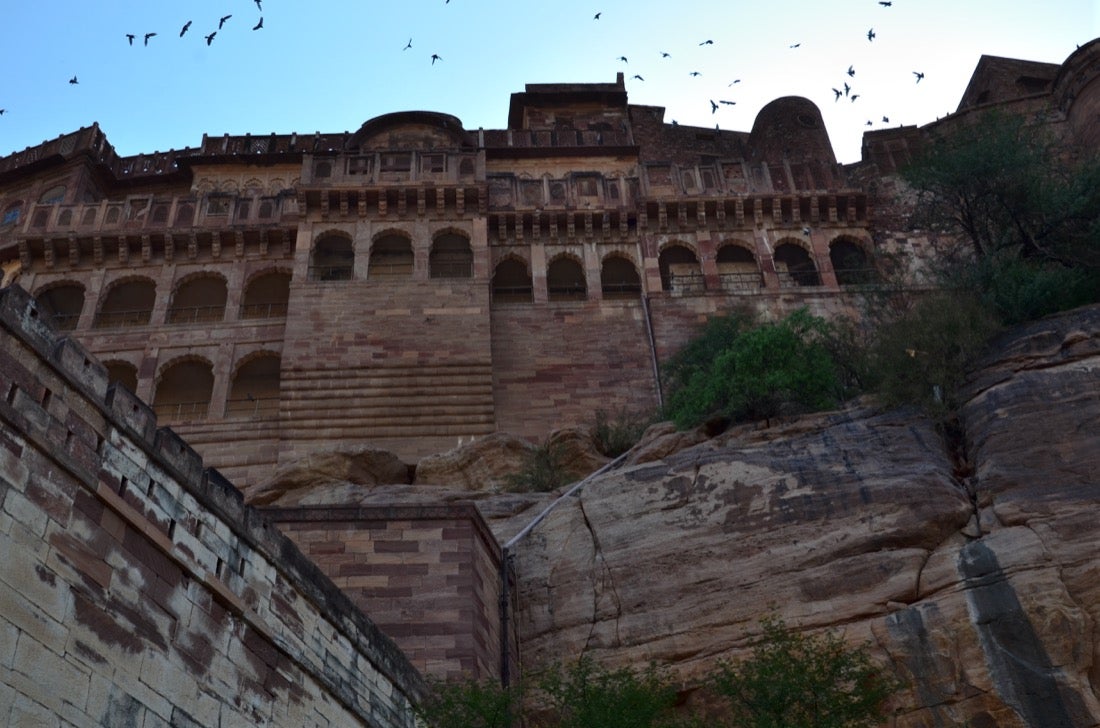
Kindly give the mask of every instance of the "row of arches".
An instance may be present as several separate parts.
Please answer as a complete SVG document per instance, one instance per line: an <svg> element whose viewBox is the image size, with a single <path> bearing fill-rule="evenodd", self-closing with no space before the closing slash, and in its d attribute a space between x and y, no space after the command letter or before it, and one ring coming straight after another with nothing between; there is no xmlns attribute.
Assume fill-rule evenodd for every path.
<svg viewBox="0 0 1100 728"><path fill-rule="evenodd" d="M170 298L165 319L167 324L190 324L224 321L228 295L227 279L220 273L213 271L201 271L183 278L176 283ZM111 328L149 325L156 303L157 285L151 278L137 276L116 280L104 290L96 304L92 328ZM240 319L254 319L286 317L291 275L288 270L274 269L260 272L250 278L246 283L238 314ZM40 309L51 316L56 327L61 330L71 330L76 328L85 308L86 290L82 283L71 281L63 281L40 289L35 295Z"/></svg>
<svg viewBox="0 0 1100 728"><path fill-rule="evenodd" d="M162 367L154 383L152 406L159 420L173 422L204 420L217 414L211 411L215 384L214 364L202 357L186 356L169 362ZM280 388L280 356L274 352L262 351L248 356L238 363L231 375L222 415L227 418L247 419L276 417L278 412ZM119 383L133 391L138 390L138 371L133 364L123 361L106 361L109 381Z"/></svg>
<svg viewBox="0 0 1100 728"><path fill-rule="evenodd" d="M715 259L721 289L740 291L756 290L765 287L765 278L754 253L747 246L733 243L720 246ZM671 244L661 250L658 261L662 290L674 292L696 292L706 290L705 278L696 252L685 245ZM811 253L799 243L787 242L775 246L772 258L780 288L822 285L822 279ZM830 245L830 263L840 286L874 283L878 278L867 254L857 242L839 238ZM492 280L492 298L498 302L530 302L533 298L532 276L527 261L515 256L507 256L496 265ZM546 273L548 300L586 300L588 291L585 272L581 262L565 253L550 260ZM635 298L643 291L640 274L633 261L621 254L611 253L601 262L600 283L603 298Z"/></svg>
<svg viewBox="0 0 1100 728"><path fill-rule="evenodd" d="M319 237L312 248L308 275L311 280L328 281L351 280L354 276L356 251L353 239L345 233L331 232ZM390 232L375 237L370 246L367 273L368 278L407 278L413 275L415 261L411 238L402 233ZM456 232L443 232L433 239L429 255L429 278L471 278L473 274L473 252L468 238Z"/></svg>

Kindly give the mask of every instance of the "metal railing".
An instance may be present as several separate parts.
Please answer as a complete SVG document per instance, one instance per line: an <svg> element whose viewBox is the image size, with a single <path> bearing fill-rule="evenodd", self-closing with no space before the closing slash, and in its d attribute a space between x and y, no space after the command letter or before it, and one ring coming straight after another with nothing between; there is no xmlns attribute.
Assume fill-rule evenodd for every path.
<svg viewBox="0 0 1100 728"><path fill-rule="evenodd" d="M277 416L279 408L279 397L257 397L247 396L243 398L234 398L226 400L225 417L237 417L253 419L263 419Z"/></svg>
<svg viewBox="0 0 1100 728"><path fill-rule="evenodd" d="M587 288L582 284L557 284L548 286L547 292L549 301L582 301L587 299Z"/></svg>
<svg viewBox="0 0 1100 728"><path fill-rule="evenodd" d="M205 419L209 408L209 401L201 402L159 403L153 404L153 410L159 420L179 421Z"/></svg>
<svg viewBox="0 0 1100 728"><path fill-rule="evenodd" d="M462 262L444 263L436 262L430 263L430 278L468 278L472 277L472 262Z"/></svg>
<svg viewBox="0 0 1100 728"><path fill-rule="evenodd" d="M170 308L167 314L167 323L174 324L187 324L223 321L224 317L224 305L221 306L190 306Z"/></svg>
<svg viewBox="0 0 1100 728"><path fill-rule="evenodd" d="M116 311L102 311L97 314L93 324L93 328L110 328L143 326L148 325L152 312L151 308L142 310Z"/></svg>
<svg viewBox="0 0 1100 728"><path fill-rule="evenodd" d="M351 280L353 276L353 269L351 265L341 265L337 266L310 266L308 270L308 279L315 281L340 281Z"/></svg>
<svg viewBox="0 0 1100 728"><path fill-rule="evenodd" d="M861 267L857 268L844 268L834 269L834 273L836 277L838 285L843 286L877 286L882 284L882 279L877 270L872 267Z"/></svg>
<svg viewBox="0 0 1100 728"><path fill-rule="evenodd" d="M62 331L70 331L76 329L79 318L79 313L72 314L52 313L50 316L55 329Z"/></svg>
<svg viewBox="0 0 1100 728"><path fill-rule="evenodd" d="M718 274L722 290L742 291L754 291L764 287L763 275L759 272L726 272Z"/></svg>
<svg viewBox="0 0 1100 728"><path fill-rule="evenodd" d="M533 288L529 285L527 286L514 286L510 287L496 286L492 287L492 301L495 303L530 303L533 299Z"/></svg>
<svg viewBox="0 0 1100 728"><path fill-rule="evenodd" d="M702 273L696 273L692 274L671 274L662 276L662 290L680 293L700 293L706 291L705 278Z"/></svg>
<svg viewBox="0 0 1100 728"><path fill-rule="evenodd" d="M617 283L602 283L601 288L602 294L604 299L631 299L638 298L641 294L641 284L638 282L621 282Z"/></svg>
<svg viewBox="0 0 1100 728"><path fill-rule="evenodd" d="M779 271L778 275L779 287L782 289L790 289L804 287L813 287L822 285L820 277L816 270L809 270L807 271L791 271L784 273Z"/></svg>
<svg viewBox="0 0 1100 728"><path fill-rule="evenodd" d="M258 303L242 304L240 308L239 317L245 319L282 318L286 317L288 310L288 304L285 302L277 303Z"/></svg>
<svg viewBox="0 0 1100 728"><path fill-rule="evenodd" d="M413 264L410 260L405 260L398 262L380 262L376 260L371 260L369 264L368 273L368 277L411 277L413 270Z"/></svg>

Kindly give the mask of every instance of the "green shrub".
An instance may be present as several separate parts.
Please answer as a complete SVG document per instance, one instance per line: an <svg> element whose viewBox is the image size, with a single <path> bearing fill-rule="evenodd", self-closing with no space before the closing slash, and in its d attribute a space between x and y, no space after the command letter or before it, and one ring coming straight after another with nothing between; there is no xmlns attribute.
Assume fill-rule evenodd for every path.
<svg viewBox="0 0 1100 728"><path fill-rule="evenodd" d="M436 680L429 682L428 696L416 709L417 716L423 724L431 728L512 728L519 725L522 695L519 690L503 688L498 682L468 679L463 681L447 682Z"/></svg>
<svg viewBox="0 0 1100 728"><path fill-rule="evenodd" d="M520 470L507 476L505 480L506 490L518 492L546 492L557 489L574 481L577 475L571 467L565 446L560 442L548 439L529 451Z"/></svg>
<svg viewBox="0 0 1100 728"><path fill-rule="evenodd" d="M595 417L595 425L593 431L596 446L600 453L608 457L617 457L631 449L640 439L645 430L651 423L652 418L623 409L616 412L613 417L603 410L597 410Z"/></svg>
<svg viewBox="0 0 1100 728"><path fill-rule="evenodd" d="M839 328L802 308L779 322L754 324L741 313L710 321L701 335L665 365L665 380L669 389L664 414L682 428L692 427L716 416L736 421L768 419L779 414L820 410L832 407L853 390L849 375L855 368L852 356L842 358L834 347Z"/></svg>
<svg viewBox="0 0 1100 728"><path fill-rule="evenodd" d="M945 277L945 284L950 287L979 293L981 298L1004 324L1013 325L1037 319L1047 315L1100 300L1100 270L1082 267L1069 267L1058 262L1023 259L1010 252L999 252L957 268Z"/></svg>
<svg viewBox="0 0 1100 728"><path fill-rule="evenodd" d="M676 697L676 691L666 674L653 665L640 671L629 668L610 670L599 665L586 656L573 663L548 671L537 682L539 712L543 717L533 724L542 728L654 728L672 725L672 710Z"/></svg>
<svg viewBox="0 0 1100 728"><path fill-rule="evenodd" d="M728 701L729 721L726 725L736 728L869 728L882 722L885 701L901 686L899 682L886 674L872 662L866 647L851 647L835 634L806 635L788 629L780 617L770 616L761 620L763 631L749 658L736 663L721 663L711 682L714 691Z"/></svg>
<svg viewBox="0 0 1100 728"><path fill-rule="evenodd" d="M880 325L876 333L870 358L877 377L876 388L888 406L917 405L936 416L944 416L958 407L957 391L989 340L998 330L997 320L990 308L976 295L961 291L941 291L915 300L909 309L894 320Z"/></svg>

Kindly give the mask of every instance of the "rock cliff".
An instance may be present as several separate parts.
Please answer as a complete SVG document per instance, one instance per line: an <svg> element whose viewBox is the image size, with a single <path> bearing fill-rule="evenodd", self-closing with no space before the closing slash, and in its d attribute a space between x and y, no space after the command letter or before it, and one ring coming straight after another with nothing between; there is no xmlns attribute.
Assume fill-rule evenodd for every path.
<svg viewBox="0 0 1100 728"><path fill-rule="evenodd" d="M740 428L696 444L680 436L681 450L666 447L658 461L642 458L587 483L512 549L517 579L515 624L525 669L586 652L610 665L664 663L675 667L688 689L719 659L740 656L756 634L758 617L772 610L801 630L837 629L854 642L870 642L875 657L911 685L895 699L891 726L1092 726L1100 724L1100 642L1100 531L1095 524L1100 497L1100 307L1046 319L1003 337L969 383L959 422L945 429L914 412L880 412L864 405L767 428Z"/></svg>

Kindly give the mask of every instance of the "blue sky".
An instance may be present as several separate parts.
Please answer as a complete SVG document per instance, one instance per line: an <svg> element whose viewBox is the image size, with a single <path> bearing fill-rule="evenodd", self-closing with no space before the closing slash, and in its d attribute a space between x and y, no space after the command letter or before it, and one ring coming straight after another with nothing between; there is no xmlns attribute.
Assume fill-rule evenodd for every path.
<svg viewBox="0 0 1100 728"><path fill-rule="evenodd" d="M631 102L666 107L666 122L749 131L761 106L783 95L807 96L821 108L840 162L857 161L863 131L901 124L924 124L954 110L981 54L1060 63L1080 45L1100 36L1100 0L895 0L886 8L876 0L771 0L767 3L730 0L565 0L555 3L520 0L409 0L399 3L364 0L263 0L261 11L253 0L109 0L100 4L67 0L17 0L4 10L6 31L0 61L6 71L0 94L0 156L97 121L121 155L198 145L202 135L353 131L369 118L394 111L424 109L454 114L468 129L505 127L510 94L530 83L614 81L616 72L625 72ZM835 101L831 89L847 81L859 99ZM710 100L735 101L712 114ZM188 20L193 23L182 39L178 33ZM203 37L218 30L210 46ZM220 16L232 15L219 31ZM144 33L157 32L144 46ZM913 71L926 74L918 85ZM130 47L124 34L137 36ZM262 15L263 29L252 31Z"/></svg>

